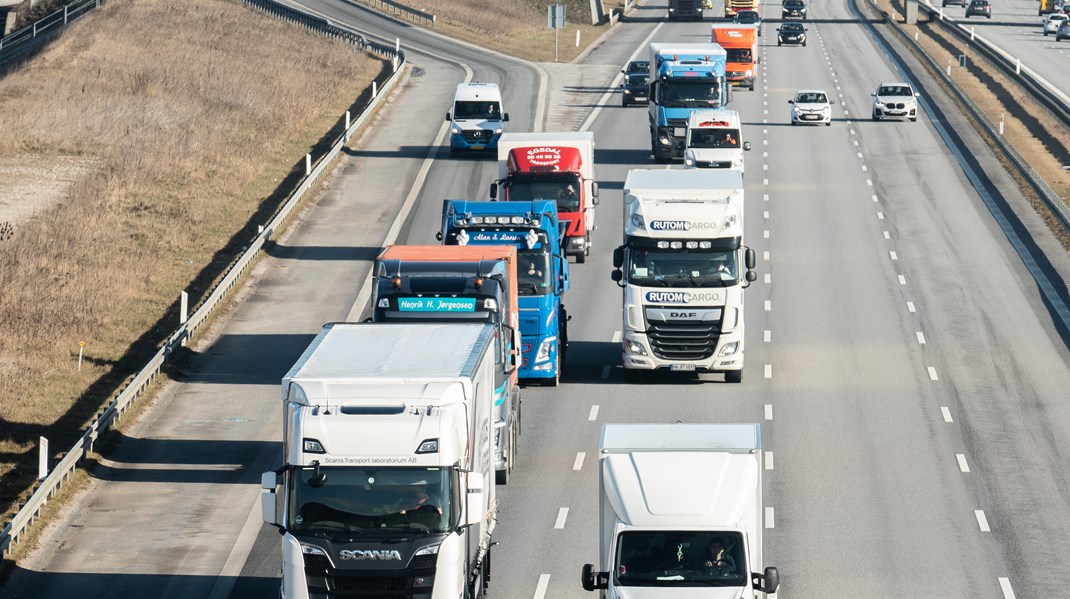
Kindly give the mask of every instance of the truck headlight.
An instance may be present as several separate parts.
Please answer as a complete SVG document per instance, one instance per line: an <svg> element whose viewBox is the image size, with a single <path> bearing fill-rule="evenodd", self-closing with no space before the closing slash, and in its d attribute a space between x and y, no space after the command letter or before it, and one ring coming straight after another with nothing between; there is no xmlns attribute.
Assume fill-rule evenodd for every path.
<svg viewBox="0 0 1070 599"><path fill-rule="evenodd" d="M671 141L668 137L668 136L663 134L659 136L658 140L661 145L671 145Z"/></svg>
<svg viewBox="0 0 1070 599"><path fill-rule="evenodd" d="M691 157L685 157L684 164L688 166L694 166L695 162L695 160Z"/></svg>
<svg viewBox="0 0 1070 599"><path fill-rule="evenodd" d="M724 345L718 353L718 357L722 357L731 355L735 354L738 348L739 342L733 342Z"/></svg>
<svg viewBox="0 0 1070 599"><path fill-rule="evenodd" d="M451 129L451 133L454 134L459 134L461 133L461 129L458 127L452 127Z"/></svg>
<svg viewBox="0 0 1070 599"><path fill-rule="evenodd" d="M625 352L631 354L643 356L647 356L648 354L643 344L637 340L625 339L624 342Z"/></svg>
<svg viewBox="0 0 1070 599"><path fill-rule="evenodd" d="M744 161L742 157L735 159L731 162L734 167L742 167Z"/></svg>
<svg viewBox="0 0 1070 599"><path fill-rule="evenodd" d="M751 69L747 69L745 73L746 75L746 77L751 77L753 76L753 72Z"/></svg>
<svg viewBox="0 0 1070 599"><path fill-rule="evenodd" d="M503 130L502 128L497 128L495 129L494 130L494 134L500 134L504 131Z"/></svg>
<svg viewBox="0 0 1070 599"><path fill-rule="evenodd" d="M551 351L556 338L551 337L543 340L539 347L535 361L537 363L545 362L549 360Z"/></svg>

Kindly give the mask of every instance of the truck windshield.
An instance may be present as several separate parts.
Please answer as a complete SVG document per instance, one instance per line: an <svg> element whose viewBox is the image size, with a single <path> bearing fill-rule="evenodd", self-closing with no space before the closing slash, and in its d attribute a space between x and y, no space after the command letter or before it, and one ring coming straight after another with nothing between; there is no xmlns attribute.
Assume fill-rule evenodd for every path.
<svg viewBox="0 0 1070 599"><path fill-rule="evenodd" d="M734 63L751 63L753 60L751 50L747 48L741 49L726 49L727 57L727 62Z"/></svg>
<svg viewBox="0 0 1070 599"><path fill-rule="evenodd" d="M733 286L739 282L739 272L736 251L721 249L661 249L629 247L626 253L628 282L633 285L649 287L722 287Z"/></svg>
<svg viewBox="0 0 1070 599"><path fill-rule="evenodd" d="M687 145L690 148L740 148L740 133L738 129L722 128L698 128L690 130Z"/></svg>
<svg viewBox="0 0 1070 599"><path fill-rule="evenodd" d="M615 579L618 586L662 586L685 587L720 586L743 587L749 579L749 569L745 558L742 534L729 531L645 531L622 532L618 537L614 568Z"/></svg>
<svg viewBox="0 0 1070 599"><path fill-rule="evenodd" d="M551 263L550 257L546 249L537 249L533 250L520 250L518 254L518 294L522 296L547 295L553 292Z"/></svg>
<svg viewBox="0 0 1070 599"><path fill-rule="evenodd" d="M708 80L702 81L692 81L671 80L662 82L658 89L660 104L665 107L708 108L721 106L720 83Z"/></svg>
<svg viewBox="0 0 1070 599"><path fill-rule="evenodd" d="M303 534L333 539L366 536L395 536L399 533L408 534L449 532L457 518L454 496L455 476L452 469L400 467L371 468L348 466L321 467L321 475L326 477L320 485L311 484L316 470L312 467L294 467L288 476L289 493L287 527L292 534Z"/></svg>
<svg viewBox="0 0 1070 599"><path fill-rule="evenodd" d="M495 101L456 101L454 111L453 118L458 120L469 119L501 120L501 111L500 104Z"/></svg>
<svg viewBox="0 0 1070 599"><path fill-rule="evenodd" d="M579 176L574 173L563 173L561 174L544 174L530 175L520 174L510 176L507 190L507 199L511 201L555 200L558 212L577 212L580 208L580 200L579 195L580 185Z"/></svg>

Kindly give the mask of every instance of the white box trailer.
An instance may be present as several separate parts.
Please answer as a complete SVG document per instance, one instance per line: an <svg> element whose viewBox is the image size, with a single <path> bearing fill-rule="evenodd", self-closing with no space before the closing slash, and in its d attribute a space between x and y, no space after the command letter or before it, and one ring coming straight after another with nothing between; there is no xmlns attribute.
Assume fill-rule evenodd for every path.
<svg viewBox="0 0 1070 599"><path fill-rule="evenodd" d="M592 564L583 565L582 586L587 591L605 590L601 597L659 599L702 597L706 599L735 599L757 593L774 593L780 581L775 566L756 572L762 563L762 458L759 424L677 424L606 424L602 427L599 461L600 556L597 568Z"/></svg>
<svg viewBox="0 0 1070 599"><path fill-rule="evenodd" d="M492 437L497 328L490 324L327 324L281 381L284 412L284 465L263 475L263 519L283 532L283 599L313 599L330 596L338 588L360 591L394 590L414 599L478 597L485 588L491 536L496 518Z"/></svg>

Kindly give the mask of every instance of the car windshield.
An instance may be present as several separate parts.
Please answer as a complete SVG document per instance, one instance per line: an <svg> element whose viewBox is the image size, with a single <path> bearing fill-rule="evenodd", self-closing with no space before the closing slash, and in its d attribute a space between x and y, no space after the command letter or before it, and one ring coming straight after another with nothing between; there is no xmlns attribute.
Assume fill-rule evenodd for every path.
<svg viewBox="0 0 1070 599"><path fill-rule="evenodd" d="M884 86L879 89L878 94L880 96L912 96L913 94L909 87L899 86Z"/></svg>
<svg viewBox="0 0 1070 599"><path fill-rule="evenodd" d="M781 30L785 32L795 33L803 31L803 25L796 23L786 23L781 26Z"/></svg>
<svg viewBox="0 0 1070 599"><path fill-rule="evenodd" d="M665 249L629 248L627 255L628 282L636 285L650 287L722 287L734 285L738 279L737 251L721 249Z"/></svg>
<svg viewBox="0 0 1070 599"><path fill-rule="evenodd" d="M454 119L476 119L497 120L501 120L501 112L500 103L493 101L489 102L481 101L456 101L454 111Z"/></svg>
<svg viewBox="0 0 1070 599"><path fill-rule="evenodd" d="M759 20L759 16L757 12L751 11L744 11L742 12L738 12L735 18L736 23L737 22L745 23L750 22L755 22Z"/></svg>
<svg viewBox="0 0 1070 599"><path fill-rule="evenodd" d="M618 537L614 564L614 575L619 586L700 587L740 587L746 584L750 576L744 553L742 536L738 532L645 530L624 532Z"/></svg>
<svg viewBox="0 0 1070 599"><path fill-rule="evenodd" d="M625 70L628 74L635 73L649 73L649 61L630 61Z"/></svg>
<svg viewBox="0 0 1070 599"><path fill-rule="evenodd" d="M800 93L796 96L795 103L827 103L827 97L824 93L818 92L806 92L804 93Z"/></svg>
<svg viewBox="0 0 1070 599"><path fill-rule="evenodd" d="M801 8L806 5L800 0L785 0L783 5L786 7L795 9L796 8Z"/></svg>
<svg viewBox="0 0 1070 599"><path fill-rule="evenodd" d="M643 86L648 84L649 80L649 74L628 74L626 81L626 85L631 86Z"/></svg>

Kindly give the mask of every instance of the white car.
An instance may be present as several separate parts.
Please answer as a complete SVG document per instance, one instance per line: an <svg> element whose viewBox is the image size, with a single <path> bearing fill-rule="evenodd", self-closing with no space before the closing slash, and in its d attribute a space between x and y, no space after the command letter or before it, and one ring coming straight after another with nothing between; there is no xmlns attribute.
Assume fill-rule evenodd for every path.
<svg viewBox="0 0 1070 599"><path fill-rule="evenodd" d="M872 95L873 101L872 119L876 121L888 118L907 118L911 121L916 121L918 116L918 100L919 94L915 92L910 84L903 82L893 82L891 83L881 83Z"/></svg>
<svg viewBox="0 0 1070 599"><path fill-rule="evenodd" d="M1070 18L1066 13L1052 13L1047 15L1047 16L1043 23L1043 31L1045 36L1056 34L1060 26Z"/></svg>
<svg viewBox="0 0 1070 599"><path fill-rule="evenodd" d="M792 105L791 112L791 124L820 124L831 125L831 105L836 101L830 100L826 92L822 90L810 89L812 90L798 90L793 99L787 102Z"/></svg>

